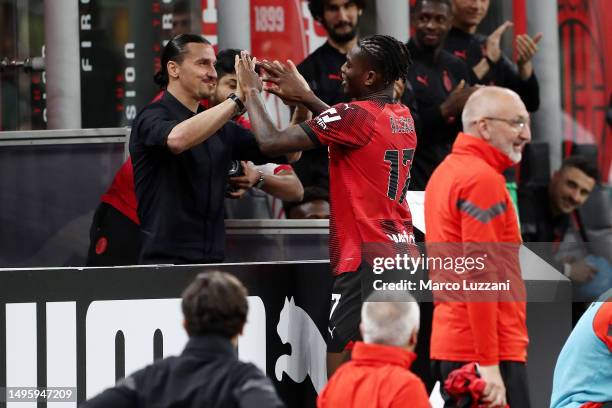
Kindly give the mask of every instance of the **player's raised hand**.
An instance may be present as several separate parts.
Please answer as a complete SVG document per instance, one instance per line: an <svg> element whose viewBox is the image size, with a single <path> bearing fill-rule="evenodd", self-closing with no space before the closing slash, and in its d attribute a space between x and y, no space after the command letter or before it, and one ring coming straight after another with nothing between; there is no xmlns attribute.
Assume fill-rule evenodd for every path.
<svg viewBox="0 0 612 408"><path fill-rule="evenodd" d="M256 59L251 57L246 51L241 51L241 55L235 57L235 69L238 83L238 87L243 95L247 95L250 91L255 90L259 92L262 90L262 83L261 79L255 70Z"/></svg>
<svg viewBox="0 0 612 408"><path fill-rule="evenodd" d="M303 76L299 72L293 61L289 60L284 64L276 60L272 62L265 60L260 63L265 72L263 79L265 85L263 89L279 97L287 104L298 104L302 102L304 98L311 90Z"/></svg>
<svg viewBox="0 0 612 408"><path fill-rule="evenodd" d="M486 53L488 58L494 62L498 62L501 57L501 48L500 44L503 33L509 28L513 26L513 22L507 21L501 25L492 33L488 36L486 43Z"/></svg>

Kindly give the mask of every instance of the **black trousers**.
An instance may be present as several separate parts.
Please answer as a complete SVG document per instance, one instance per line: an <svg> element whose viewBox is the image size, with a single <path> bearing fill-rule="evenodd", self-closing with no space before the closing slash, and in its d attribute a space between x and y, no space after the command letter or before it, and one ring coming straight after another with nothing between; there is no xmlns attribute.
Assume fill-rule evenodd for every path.
<svg viewBox="0 0 612 408"><path fill-rule="evenodd" d="M510 361L501 361L499 364L502 377L506 390L506 398L510 408L530 408L530 404L526 368L525 363ZM472 400L468 397L460 401L456 401L447 394L444 389L444 382L450 373L454 370L460 368L469 362L463 362L432 360L431 362L432 374L435 380L440 382L440 390L445 403L444 408L470 408Z"/></svg>
<svg viewBox="0 0 612 408"><path fill-rule="evenodd" d="M86 265L91 267L99 266L137 265L141 246L141 238L139 226L126 216L109 204L102 202L98 207L95 212L90 230L90 243Z"/></svg>

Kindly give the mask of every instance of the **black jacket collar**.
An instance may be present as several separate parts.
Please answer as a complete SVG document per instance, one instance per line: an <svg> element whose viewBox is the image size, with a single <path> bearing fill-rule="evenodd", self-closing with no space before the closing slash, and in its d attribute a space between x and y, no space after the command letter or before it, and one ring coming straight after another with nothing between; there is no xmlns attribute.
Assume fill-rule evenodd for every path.
<svg viewBox="0 0 612 408"><path fill-rule="evenodd" d="M196 114L193 112L183 104L176 98L167 90L165 90L160 102L167 106L180 120L184 120L190 118ZM199 103L197 113L199 113L205 109Z"/></svg>
<svg viewBox="0 0 612 408"><path fill-rule="evenodd" d="M202 335L198 336L191 336L182 354L184 356L194 356L206 359L211 358L217 358L220 356L227 358L237 359L237 352L230 339L217 335Z"/></svg>

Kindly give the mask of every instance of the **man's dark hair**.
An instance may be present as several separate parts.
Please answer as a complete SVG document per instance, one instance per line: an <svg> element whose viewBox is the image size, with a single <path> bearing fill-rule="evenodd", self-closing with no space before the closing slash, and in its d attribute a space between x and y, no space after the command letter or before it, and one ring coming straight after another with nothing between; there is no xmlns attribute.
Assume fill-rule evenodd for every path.
<svg viewBox="0 0 612 408"><path fill-rule="evenodd" d="M179 0L174 3L172 10L174 15L175 14L191 14L191 9L190 5L187 1L183 0Z"/></svg>
<svg viewBox="0 0 612 408"><path fill-rule="evenodd" d="M321 20L323 17L324 7L328 0L308 0L308 6L312 16L316 20ZM361 10L365 9L366 4L365 0L350 0L349 3L353 3Z"/></svg>
<svg viewBox="0 0 612 408"><path fill-rule="evenodd" d="M359 40L358 44L362 54L365 54L373 69L382 75L385 85L389 85L390 83L400 79L408 80L408 70L412 62L409 50L406 45L391 36L385 35L372 35Z"/></svg>
<svg viewBox="0 0 612 408"><path fill-rule="evenodd" d="M285 212L288 216L290 212L293 208L305 203L313 201L320 200L329 201L329 193L328 188L324 188L319 186L305 186L304 189L303 197L302 201L298 202L283 202L284 206Z"/></svg>
<svg viewBox="0 0 612 408"><path fill-rule="evenodd" d="M199 35L193 34L179 34L170 40L163 49L161 57L161 64L160 71L155 74L154 79L155 83L162 88L166 88L169 82L167 67L168 61L174 61L180 64L183 60L184 56L187 52L187 44L192 43L199 43L209 45L211 45L209 41Z"/></svg>
<svg viewBox="0 0 612 408"><path fill-rule="evenodd" d="M599 182L599 172L596 164L593 163L589 160L583 156L579 155L573 155L575 156L570 156L563 160L560 170L562 171L567 168L575 168L581 171L591 178L592 178L597 182Z"/></svg>
<svg viewBox="0 0 612 408"><path fill-rule="evenodd" d="M231 275L226 273L216 271L199 274L196 278L184 291L182 297L182 310L185 318L187 333L191 336L210 334L219 335L227 338L231 338L240 333L246 321L248 306L246 289L238 279Z"/></svg>
<svg viewBox="0 0 612 408"><path fill-rule="evenodd" d="M413 12L414 13L419 12L423 5L423 3L427 2L431 3L440 4L448 6L449 13L452 14L452 5L451 0L417 0L414 7Z"/></svg>
<svg viewBox="0 0 612 408"><path fill-rule="evenodd" d="M217 59L215 64L215 68L217 73L217 79L220 80L224 76L230 74L235 74L235 56L240 54L241 51L238 49L224 49L217 54Z"/></svg>

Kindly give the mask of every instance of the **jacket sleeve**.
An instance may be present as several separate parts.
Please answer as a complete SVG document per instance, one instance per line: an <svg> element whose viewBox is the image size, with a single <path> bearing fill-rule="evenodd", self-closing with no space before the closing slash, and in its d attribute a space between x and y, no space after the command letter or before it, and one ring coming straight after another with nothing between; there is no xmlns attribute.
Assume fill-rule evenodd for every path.
<svg viewBox="0 0 612 408"><path fill-rule="evenodd" d="M107 389L94 397L78 405L81 408L104 408L108 407L127 408L134 408L138 406L138 395L136 389L136 381L134 375L123 379L114 387Z"/></svg>
<svg viewBox="0 0 612 408"><path fill-rule="evenodd" d="M335 105L314 118L300 124L300 125L317 146L317 144L329 145L334 144L356 149L369 143L374 135L374 130L377 118L370 112L357 104L351 103L341 103Z"/></svg>
<svg viewBox="0 0 612 408"><path fill-rule="evenodd" d="M505 228L505 214L509 204L502 176L496 174L482 175L460 191L456 204L461 220L462 242L466 243L467 251L475 251L479 254L472 255L464 253L464 256L481 256L484 252L488 254L488 259L483 270L473 277L480 281L494 281L496 276L495 245L491 244L501 242L501 235ZM470 299L466 303L469 324L472 330L475 343L475 348L479 363L483 365L494 365L499 363L499 351L497 326L498 312L498 305L495 301L481 302Z"/></svg>
<svg viewBox="0 0 612 408"><path fill-rule="evenodd" d="M278 396L275 388L270 379L263 374L259 369L252 365L243 370L243 380L234 392L239 408L284 408L284 405Z"/></svg>
<svg viewBox="0 0 612 408"><path fill-rule="evenodd" d="M592 326L595 334L606 346L612 354L612 291L609 291L610 296L603 304L597 312L594 318Z"/></svg>
<svg viewBox="0 0 612 408"><path fill-rule="evenodd" d="M261 152L260 148L254 135L251 131L232 121L230 121L222 128L223 136L229 140L232 147L232 159L239 160L244 160L251 161L256 164L264 164L269 162L282 164L287 162L286 156L270 157Z"/></svg>

